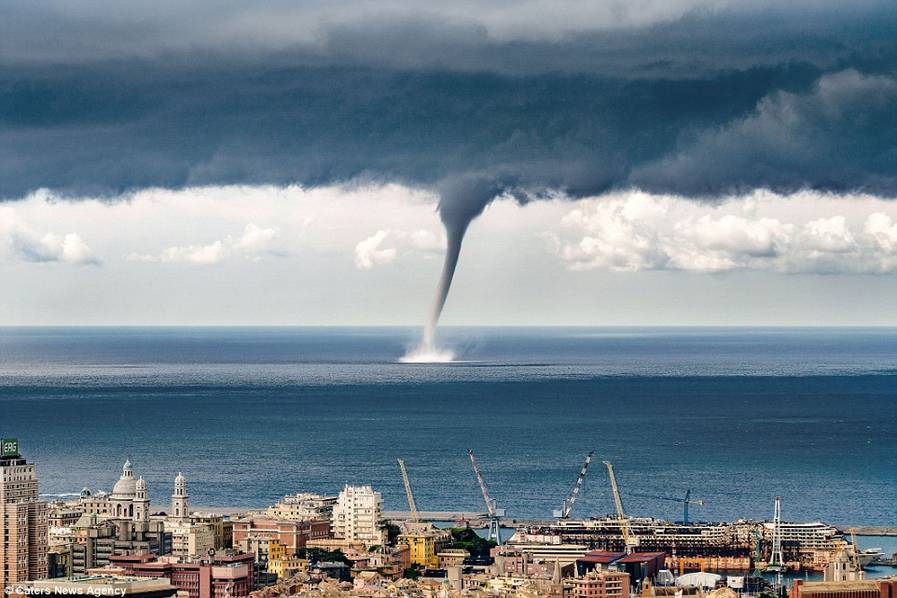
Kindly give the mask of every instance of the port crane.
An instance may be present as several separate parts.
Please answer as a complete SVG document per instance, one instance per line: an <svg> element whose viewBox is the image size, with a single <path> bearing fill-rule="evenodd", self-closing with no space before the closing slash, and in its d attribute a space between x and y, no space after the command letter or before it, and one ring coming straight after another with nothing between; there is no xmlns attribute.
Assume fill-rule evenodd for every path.
<svg viewBox="0 0 897 598"><path fill-rule="evenodd" d="M764 571L776 574L776 583L775 587L777 594L782 587L783 573L786 569L783 556L782 549L781 516L781 498L776 495L774 505L773 532L771 556Z"/></svg>
<svg viewBox="0 0 897 598"><path fill-rule="evenodd" d="M572 490L568 497L564 500L562 509L553 511L553 515L562 519L568 518L578 497L594 453L590 451L586 456L585 460L578 477Z"/></svg>
<svg viewBox="0 0 897 598"><path fill-rule="evenodd" d="M420 523L420 519L410 482L406 467L405 461L402 458L397 459L401 472L412 522L416 524Z"/></svg>
<svg viewBox="0 0 897 598"><path fill-rule="evenodd" d="M630 493L631 496L678 502L683 505L683 524L689 524L689 505L703 506L706 504L703 499L691 499L691 490L687 488L684 498L652 495L650 494Z"/></svg>
<svg viewBox="0 0 897 598"><path fill-rule="evenodd" d="M505 510L497 507L495 499L491 498L489 492L475 456L471 448L467 450L474 471L481 490L486 507L489 520L489 531L487 539L494 540L497 544L501 544L501 533L500 518L505 515Z"/></svg>
<svg viewBox="0 0 897 598"><path fill-rule="evenodd" d="M630 555L638 544L638 537L632 533L629 520L624 513L623 505L612 463L609 461L602 461L607 468L614 500L618 520L622 536L624 541L625 552Z"/></svg>

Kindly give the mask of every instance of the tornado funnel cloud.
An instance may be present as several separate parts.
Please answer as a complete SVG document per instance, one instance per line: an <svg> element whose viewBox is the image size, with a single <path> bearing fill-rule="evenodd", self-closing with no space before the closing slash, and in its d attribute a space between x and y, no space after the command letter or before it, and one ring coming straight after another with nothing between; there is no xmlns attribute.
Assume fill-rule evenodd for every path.
<svg viewBox="0 0 897 598"><path fill-rule="evenodd" d="M436 330L450 290L458 262L464 237L471 222L480 215L488 204L502 192L503 187L494 178L477 176L450 179L443 182L440 186L439 214L446 231L447 244L445 257L442 270L429 316L424 327L421 344L402 358L403 362L430 362L451 361L454 356L450 351L438 349L436 343Z"/></svg>
<svg viewBox="0 0 897 598"><path fill-rule="evenodd" d="M447 227L447 247L441 275L437 286L436 293L429 317L424 328L422 343L423 347L432 349L435 345L435 332L449 293L460 254L462 243L467 227L466 223L459 227Z"/></svg>

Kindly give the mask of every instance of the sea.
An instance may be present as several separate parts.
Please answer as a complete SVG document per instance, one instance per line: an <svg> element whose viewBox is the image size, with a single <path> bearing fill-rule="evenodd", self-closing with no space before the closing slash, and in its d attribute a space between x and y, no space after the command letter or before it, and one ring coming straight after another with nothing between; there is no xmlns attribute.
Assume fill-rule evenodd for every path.
<svg viewBox="0 0 897 598"><path fill-rule="evenodd" d="M685 493L705 504L690 506L691 520L770 519L776 495L781 497L783 519L897 527L897 329L785 328L446 328L439 331L439 346L455 354L454 362L426 364L401 362L421 336L417 328L223 328L0 327L0 437L18 437L22 454L37 467L41 492L51 498L111 490L127 458L147 481L153 505L165 510L178 471L187 476L191 505L209 507L265 507L287 494L305 491L335 494L346 484L370 484L382 494L386 510L407 509L397 458L404 458L420 510L483 511L483 499L466 451L473 449L492 497L509 517L548 518L570 492L587 452L595 455L572 516L609 515L614 509L605 461L613 462L627 514L681 520Z"/></svg>

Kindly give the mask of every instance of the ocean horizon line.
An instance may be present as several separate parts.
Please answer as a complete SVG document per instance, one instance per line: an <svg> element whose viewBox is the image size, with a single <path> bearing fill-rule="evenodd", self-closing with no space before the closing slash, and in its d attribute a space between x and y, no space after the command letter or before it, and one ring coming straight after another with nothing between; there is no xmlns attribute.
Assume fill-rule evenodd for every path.
<svg viewBox="0 0 897 598"><path fill-rule="evenodd" d="M897 324L875 325L815 325L793 324L456 324L452 325L440 325L439 330L574 330L580 329L625 330L653 329L686 330L886 330L897 331ZM157 324L147 323L145 324L0 324L0 330L51 329L245 329L287 329L332 330L336 329L411 330L422 329L424 325L404 324Z"/></svg>

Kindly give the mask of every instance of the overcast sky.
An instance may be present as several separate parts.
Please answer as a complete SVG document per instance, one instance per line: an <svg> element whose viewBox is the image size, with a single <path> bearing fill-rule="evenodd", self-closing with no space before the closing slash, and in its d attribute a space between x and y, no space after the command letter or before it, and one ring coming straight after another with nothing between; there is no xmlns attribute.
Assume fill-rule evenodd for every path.
<svg viewBox="0 0 897 598"><path fill-rule="evenodd" d="M897 208L897 5L889 1L726 2L713 0L422 3L409 1L243 2L86 2L0 1L0 324L420 324L426 316L443 261L446 218L472 219L444 319L459 324L897 324Z"/></svg>

